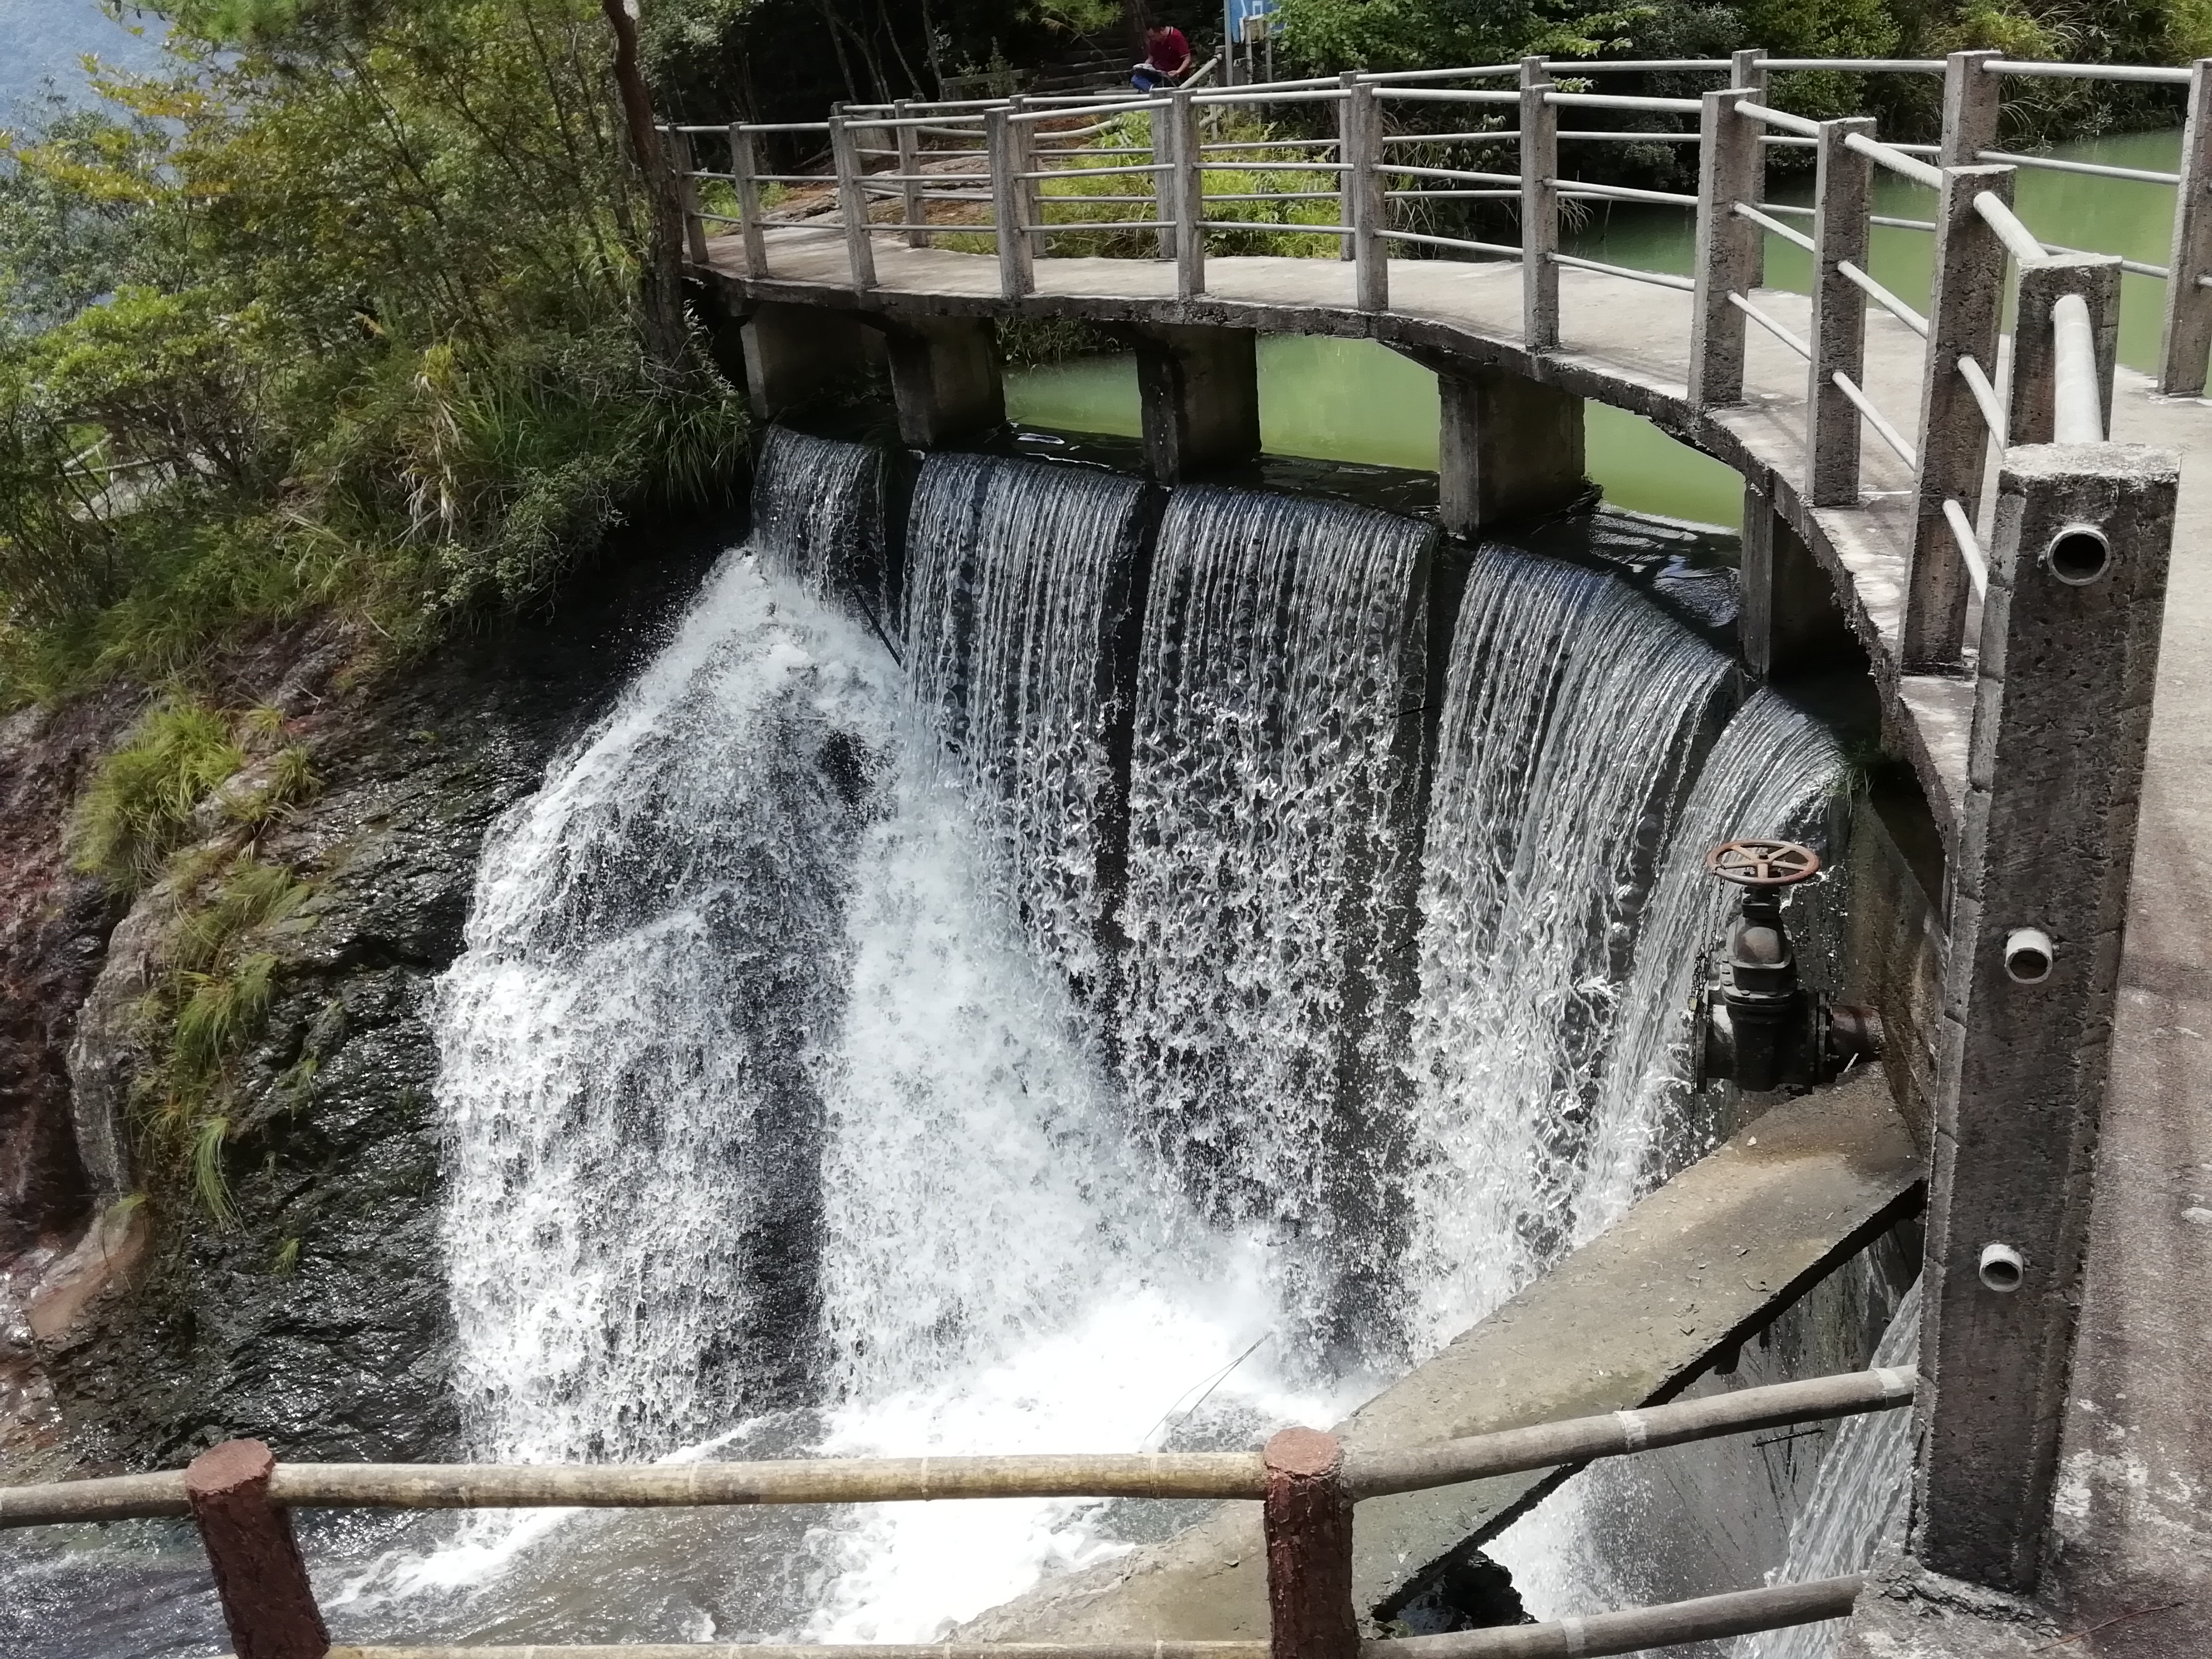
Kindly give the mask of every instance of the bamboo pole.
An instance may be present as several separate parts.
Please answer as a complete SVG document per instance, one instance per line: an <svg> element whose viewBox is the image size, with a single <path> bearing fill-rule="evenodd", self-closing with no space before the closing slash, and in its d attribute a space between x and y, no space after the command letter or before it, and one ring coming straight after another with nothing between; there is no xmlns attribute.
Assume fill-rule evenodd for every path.
<svg viewBox="0 0 2212 1659"><path fill-rule="evenodd" d="M905 1501L1016 1497L1139 1497L1203 1499L1264 1499L1269 1480L1261 1452L1073 1455L613 1466L404 1465L277 1463L270 1481L270 1499L285 1507L461 1508L491 1507L651 1507ZM1912 1400L1917 1377L1911 1369L1883 1369L1742 1390L1683 1403L1546 1424L1407 1449L1346 1449L1344 1480L1355 1499L1431 1487L1772 1427L1900 1407ZM168 1472L0 1489L0 1527L183 1516L189 1512L183 1474Z"/></svg>
<svg viewBox="0 0 2212 1659"><path fill-rule="evenodd" d="M335 1646L325 1659L1267 1659L1268 1644L1262 1641L1148 1641L1095 1644L940 1643L925 1644L654 1644L501 1646L403 1645Z"/></svg>
<svg viewBox="0 0 2212 1659"><path fill-rule="evenodd" d="M182 1517L191 1513L183 1471L169 1471L14 1487L0 1487L0 1528L149 1518Z"/></svg>
<svg viewBox="0 0 2212 1659"><path fill-rule="evenodd" d="M1540 1425L1402 1449L1346 1453L1346 1480L1356 1499L1451 1485L1492 1476L1583 1462L1594 1457L1624 1455L1735 1433L1897 1407L1910 1404L1916 1392L1917 1374L1909 1368L1870 1370L1742 1390L1677 1404Z"/></svg>
<svg viewBox="0 0 2212 1659"><path fill-rule="evenodd" d="M1118 1497L1259 1499L1266 1492L1261 1455L1255 1452L889 1459L615 1466L279 1465L271 1491L276 1501L294 1507L465 1508L508 1507L660 1507L904 1501L1015 1497Z"/></svg>
<svg viewBox="0 0 2212 1659"><path fill-rule="evenodd" d="M1853 1575L1528 1626L1507 1626L1432 1636L1364 1642L1361 1659L1595 1659L1847 1617L1864 1583L1861 1576Z"/></svg>

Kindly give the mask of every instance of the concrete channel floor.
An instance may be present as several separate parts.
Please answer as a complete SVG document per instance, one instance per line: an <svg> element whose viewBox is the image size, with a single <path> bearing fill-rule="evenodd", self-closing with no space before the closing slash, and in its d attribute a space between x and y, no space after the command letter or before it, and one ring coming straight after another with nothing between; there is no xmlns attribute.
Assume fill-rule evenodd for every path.
<svg viewBox="0 0 2212 1659"><path fill-rule="evenodd" d="M1842 1086L1779 1106L1634 1206L1627 1215L1352 1415L1339 1430L1348 1444L1379 1449L1654 1404L1680 1393L1721 1351L1740 1342L1908 1209L1922 1173L1921 1156L1878 1071ZM1044 1641L1255 1639L1267 1632L1264 1557L1256 1504L1227 1504L1176 1538L1095 1568L1054 1579L970 1623L957 1639ZM1369 1500L1359 1506L1355 1533L1355 1600L1369 1608L1467 1538L1492 1530L1556 1486L1561 1474L1538 1472Z"/></svg>
<svg viewBox="0 0 2212 1659"><path fill-rule="evenodd" d="M2124 368L2116 375L2112 437L2176 452L2182 465L2178 517L2075 1362L2062 1451L2047 1598L2077 1651L2106 1659L2183 1659L2212 1649L2212 400L2160 398L2147 377ZM1351 267L1340 262L1258 258L1210 259L1204 298L1176 301L1172 266L1147 260L1041 258L1029 312L1116 321L1200 323L1378 339L1495 362L1639 414L1735 466L1793 518L1831 574L1869 653L1898 735L1948 833L1961 797L1972 692L1968 678L1902 675L1896 665L1911 474L1869 428L1864 434L1863 500L1857 508L1806 510L1796 495L1804 469L1804 368L1787 346L1755 325L1747 330L1745 404L1705 413L1686 404L1689 295L1602 273L1562 270L1562 349L1532 356L1519 346L1520 270L1512 262L1392 261L1390 312L1364 315L1352 304ZM1004 313L995 258L873 240L880 286L865 295L850 287L842 238L800 230L770 236L768 276L745 277L736 238L715 239L706 271L741 299L969 314ZM1909 434L1920 400L1921 343L1878 309L1869 315L1865 390ZM1808 324L1804 296L1762 289L1756 301L1802 337Z"/></svg>

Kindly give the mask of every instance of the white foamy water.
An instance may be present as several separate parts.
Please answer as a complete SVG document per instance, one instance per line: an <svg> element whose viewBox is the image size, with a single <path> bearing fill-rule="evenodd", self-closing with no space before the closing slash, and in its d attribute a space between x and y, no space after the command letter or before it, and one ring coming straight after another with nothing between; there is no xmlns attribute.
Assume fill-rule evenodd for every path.
<svg viewBox="0 0 2212 1659"><path fill-rule="evenodd" d="M1413 1188L1417 1259L1412 1272L1425 1346L1435 1347L1520 1289L1564 1251L1589 1149L1599 1072L1612 1045L1644 902L1700 739L1719 721L1731 676L1729 661L1618 580L1598 572L1493 547L1477 560L1457 622L1431 803L1421 897L1420 993L1413 1009L1412 1059L1424 1151Z"/></svg>
<svg viewBox="0 0 2212 1659"><path fill-rule="evenodd" d="M1860 1571L1870 1565L1878 1545L1903 1525L1912 1484L1915 1413L1910 1407L1844 1419L1816 1473L1814 1491L1792 1526L1784 1565L1768 1575L1771 1583L1798 1583ZM1738 1638L1735 1659L1828 1659L1845 1626L1838 1620ZM1899 1303L1871 1362L1876 1367L1911 1367L1918 1363L1922 1301L1921 1283L1917 1279Z"/></svg>
<svg viewBox="0 0 2212 1659"><path fill-rule="evenodd" d="M503 1459L651 1458L741 1439L762 1413L811 1408L827 1454L1134 1449L1278 1322L1255 1243L1200 1224L1127 1142L1090 1030L1060 973L1034 950L968 794L908 713L902 676L866 626L812 598L805 581L738 555L719 568L672 641L495 836L482 867L465 955L447 976L441 1027L453 1181L446 1233L471 1434L482 1454ZM1102 1504L1017 1502L839 1511L807 1535L795 1630L842 1639L926 1639L1052 1570L1127 1547L1099 1534ZM445 1552L382 1570L379 1588L450 1589L495 1576L562 1522L470 1528ZM1204 1421L1253 1426L1328 1418L1343 1403L1284 1392L1264 1344L1209 1401Z"/></svg>
<svg viewBox="0 0 2212 1659"><path fill-rule="evenodd" d="M1263 1226L1300 1346L1336 1370L1397 1358L1400 1208L1391 1190L1404 1149L1402 1018L1410 989L1401 942L1412 912L1418 834L1409 810L1425 696L1425 589L1419 579L1432 531L1409 520L1344 504L1200 486L1176 491L1162 526L1147 597L1132 748L1122 1060L1133 1108L1159 1158L1215 1216Z"/></svg>
<svg viewBox="0 0 2212 1659"><path fill-rule="evenodd" d="M1708 1149L1709 1127L1695 1120L1686 1013L1702 952L1717 942L1739 894L1706 872L1703 860L1711 847L1739 837L1769 837L1811 842L1827 854L1823 821L1845 780L1843 756L1826 727L1772 691L1762 690L1749 698L1728 725L1703 765L1672 833L1659 880L1643 920L1620 1028L1598 1087L1589 1166L1573 1210L1572 1241L1579 1243L1608 1225L1648 1189ZM1786 903L1802 935L1801 887Z"/></svg>
<svg viewBox="0 0 2212 1659"><path fill-rule="evenodd" d="M1410 1299L1428 1346L1529 1275L1674 1153L1668 1032L1638 1000L1673 982L1633 951L1656 866L1645 948L1693 952L1709 910L1682 876L1709 839L1783 826L1829 775L1802 715L1754 700L1680 799L1726 676L1717 656L1610 580L1529 559L1491 559L1468 600L1432 820L1417 1092L1404 1070L1414 872L1407 805L1421 699L1420 526L1368 512L1234 491L1186 491L1171 509L1146 610L1131 757L1107 742L1127 653L1142 492L1126 482L964 457L933 459L917 495L902 672L872 617L827 595L881 538L881 470L850 446L779 437L763 457L759 548L722 564L670 643L487 846L464 956L446 980L440 1030L453 1175L447 1234L468 1432L481 1454L513 1460L1006 1452L1249 1443L1275 1424L1340 1417ZM1047 1500L854 1508L720 1534L692 1573L770 1589L629 1618L636 1633L926 1641L1048 1574L1128 1547L1109 1505ZM477 1523L431 1553L382 1564L358 1594L466 1590L477 1628L540 1638L584 1627L573 1614L530 1613L570 1560L607 1580L671 1569L636 1528L557 1516ZM1131 828L1127 877L1103 853L1126 765ZM1564 1536L1532 1571L1591 1575ZM1407 1256L1400 1184L1415 1169L1417 1251ZM1131 945L1121 964L1100 951L1119 904Z"/></svg>

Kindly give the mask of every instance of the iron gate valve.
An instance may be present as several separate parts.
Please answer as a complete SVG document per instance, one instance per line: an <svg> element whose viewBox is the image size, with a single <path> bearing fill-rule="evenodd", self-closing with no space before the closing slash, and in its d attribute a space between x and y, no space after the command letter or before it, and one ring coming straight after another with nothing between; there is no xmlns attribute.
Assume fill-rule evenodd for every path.
<svg viewBox="0 0 2212 1659"><path fill-rule="evenodd" d="M1741 838L1717 846L1705 857L1707 872L1743 890L1740 908L1723 949L1717 975L1700 972L1692 1016L1696 1086L1726 1079L1748 1092L1801 1089L1832 1081L1856 1060L1876 1058L1881 1043L1879 1016L1870 1008L1838 1007L1804 990L1782 912L1783 890L1815 877L1822 866L1819 854L1798 843Z"/></svg>

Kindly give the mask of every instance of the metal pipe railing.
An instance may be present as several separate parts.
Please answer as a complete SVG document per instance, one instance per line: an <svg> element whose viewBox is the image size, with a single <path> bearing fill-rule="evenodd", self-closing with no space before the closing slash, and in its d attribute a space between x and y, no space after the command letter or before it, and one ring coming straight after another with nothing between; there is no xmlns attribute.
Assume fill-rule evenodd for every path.
<svg viewBox="0 0 2212 1659"><path fill-rule="evenodd" d="M2098 444L2106 441L2101 380L2094 329L2087 301L2080 294L2069 294L2057 300L2051 308L2056 370L2053 399L2054 441L2062 443Z"/></svg>
<svg viewBox="0 0 2212 1659"><path fill-rule="evenodd" d="M871 235L893 232L927 244L921 204L994 200L1004 295L1027 295L1051 235L1062 231L1157 233L1158 254L1175 258L1181 299L1205 293L1206 241L1212 234L1310 234L1340 242L1360 310L1388 309L1391 251L1519 260L1523 344L1541 353L1559 344L1559 272L1580 270L1693 295L1689 393L1698 408L1740 401L1746 325L1756 325L1806 359L1808 498L1823 506L1856 501L1861 424L1918 471L1925 459L1951 482L1923 478L1916 558L1936 556L1942 500L1975 501L1981 453L1966 453L1944 399L1972 400L1983 441L2003 445L2008 424L1984 366L1995 360L1995 295L2008 269L2074 252L2040 241L2009 205L2010 185L1949 183L1959 167L2021 167L2179 186L2174 252L2167 264L2118 259L2118 270L2168 281L2161 386L2200 387L2212 338L2212 191L2187 182L2212 177L2212 87L2203 71L2021 64L1984 52L1939 60L1771 58L1753 52L1734 58L1588 61L1531 57L1518 64L1345 75L1231 90L902 104L834 123L732 128L730 173L684 169L684 187L734 182L747 272L767 272L758 189L771 181L836 189L855 287L872 283ZM2011 154L1991 147L2002 76L2061 74L2075 78L2190 84L2191 126L2177 172ZM1946 130L1942 143L1885 143L1869 121L1822 122L1786 110L1786 73L1810 70L1947 75ZM1698 258L1692 276L1639 270L1561 251L1561 204L1576 200L1698 208ZM1871 302L1927 343L1930 377L1915 442L1876 410L1864 391L1864 307ZM1570 177L1558 164L1562 143L1700 144L1698 195ZM1871 276L1866 234L1877 227L1934 235L1939 283L1926 315ZM1339 111L1335 137L1199 137L1200 110L1333 104ZM811 131L844 133L843 160L830 176L759 173L734 156L755 132ZM1758 300L1768 235L1811 254L1816 265L1813 325L1802 337ZM2072 307L2034 333L2046 361L2066 329L2069 432L2089 430L2084 362L2110 364L2109 327L2095 321L2087 358ZM933 174L905 147L933 130L959 143L980 125L1020 138L1021 161L1004 178L996 139L980 169ZM1561 76L1727 70L1731 86L1698 99L1611 94ZM1775 145L1813 149L1820 166L1812 206L1761 201L1759 156ZM1498 131L1383 131L1384 106L1417 125L1420 106L1516 106ZM1519 245L1411 216L1426 208L1518 201ZM1939 195L1936 218L1875 213L1865 180L1875 167ZM1698 131L1563 131L1561 112L1580 108L1648 117L1700 116ZM1341 204L1332 224L1231 217L1221 210L1330 200ZM1152 180L1152 191L1079 208L1056 178ZM1121 117L1142 111L1153 121L1155 144L1096 143ZM854 137L900 136L895 171L870 174ZM1908 599L1912 649L1954 650ZM1447 163L1471 147L1477 161L1508 144L1518 149L1518 171ZM904 194L902 224L866 223L869 198ZM695 249L731 215L691 210ZM2038 429L2014 408L2009 436L2027 442ZM2036 405L2055 408L2048 365ZM2057 290L2045 271L2036 291L2046 308ZM1483 84L1517 72L1517 88ZM1247 176L1303 173L1309 180Z"/></svg>

